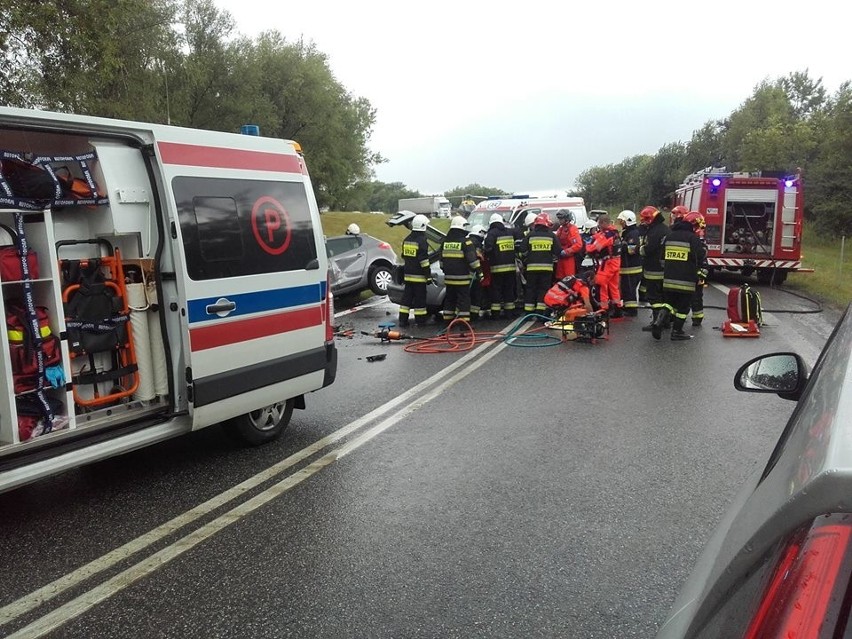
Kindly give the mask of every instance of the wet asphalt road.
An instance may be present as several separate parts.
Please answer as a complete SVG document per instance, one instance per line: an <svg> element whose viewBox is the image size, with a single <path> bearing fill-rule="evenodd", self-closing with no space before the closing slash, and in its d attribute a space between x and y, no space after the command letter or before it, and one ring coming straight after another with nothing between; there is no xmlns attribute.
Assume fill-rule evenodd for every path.
<svg viewBox="0 0 852 639"><path fill-rule="evenodd" d="M812 364L839 314L798 315L770 312L760 339L725 339L715 330L725 313L713 308L692 343L656 342L639 328L648 317L614 323L608 340L597 345L566 343L551 347L487 346L484 353L414 354L361 334L394 317L396 306L374 297L352 313L338 302L338 326L354 330L352 339L339 338L339 373L335 385L307 397L307 411L296 411L291 428L279 442L256 449L237 449L215 428L33 484L0 496L0 552L4 558L0 594L1 636L96 637L652 637L667 613L679 586L741 481L766 459L794 404L773 396L737 393L730 382L737 367L752 356L778 350L797 350ZM805 309L811 305L776 290L761 289L765 309ZM704 296L708 305L724 306L723 292L711 287ZM271 467L252 487L232 488ZM355 421L390 402L394 404L372 419ZM314 445L286 469L282 461ZM503 325L489 322L478 330L499 330ZM369 363L365 357L385 353L385 360ZM353 421L352 433L334 435ZM438 330L432 325L418 331L425 336Z"/></svg>

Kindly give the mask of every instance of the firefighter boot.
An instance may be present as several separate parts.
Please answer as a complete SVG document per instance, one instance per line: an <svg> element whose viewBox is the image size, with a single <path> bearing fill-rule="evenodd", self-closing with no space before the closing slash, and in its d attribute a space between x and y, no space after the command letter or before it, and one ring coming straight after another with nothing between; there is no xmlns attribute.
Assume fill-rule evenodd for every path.
<svg viewBox="0 0 852 639"><path fill-rule="evenodd" d="M410 323L409 315L407 314L404 315L400 314L398 318L398 325L401 327L407 327L411 324Z"/></svg>
<svg viewBox="0 0 852 639"><path fill-rule="evenodd" d="M642 332L652 332L654 324L659 313L659 309L652 309L652 314L650 323L642 327Z"/></svg>
<svg viewBox="0 0 852 639"><path fill-rule="evenodd" d="M661 337L662 331L665 326L670 320L671 313L667 307L659 308L652 324L652 336L658 341Z"/></svg>
<svg viewBox="0 0 852 639"><path fill-rule="evenodd" d="M695 327L700 327L702 324L703 317L693 317L692 320L692 326Z"/></svg>
<svg viewBox="0 0 852 639"><path fill-rule="evenodd" d="M673 341L682 341L691 340L693 336L684 332L683 327L685 322L685 318L674 318L670 338Z"/></svg>

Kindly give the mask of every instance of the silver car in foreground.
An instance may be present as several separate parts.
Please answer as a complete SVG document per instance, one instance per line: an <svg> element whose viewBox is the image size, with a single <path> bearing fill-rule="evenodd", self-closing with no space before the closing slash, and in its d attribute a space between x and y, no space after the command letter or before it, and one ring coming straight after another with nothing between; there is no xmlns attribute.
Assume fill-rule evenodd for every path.
<svg viewBox="0 0 852 639"><path fill-rule="evenodd" d="M792 352L765 355L745 363L735 375L735 388L748 392L775 393L786 399L797 400L797 405L767 461L746 483L709 541L658 634L657 639L692 639L767 638L788 639L849 638L852 632L852 396L852 304L832 332L810 376L802 359Z"/></svg>

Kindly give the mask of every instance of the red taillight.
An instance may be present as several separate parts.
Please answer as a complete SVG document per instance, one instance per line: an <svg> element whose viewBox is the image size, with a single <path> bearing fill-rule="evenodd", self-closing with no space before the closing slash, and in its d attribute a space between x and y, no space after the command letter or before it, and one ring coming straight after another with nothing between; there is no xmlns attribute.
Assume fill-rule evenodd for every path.
<svg viewBox="0 0 852 639"><path fill-rule="evenodd" d="M325 307L325 341L333 341L334 337L334 330L333 325L334 313L333 294L330 287L330 277L327 276L326 300Z"/></svg>
<svg viewBox="0 0 852 639"><path fill-rule="evenodd" d="M380 241L378 247L384 250L389 250L392 248L390 244L386 242L382 241Z"/></svg>
<svg viewBox="0 0 852 639"><path fill-rule="evenodd" d="M838 621L837 617L849 583L847 556L852 538L852 525L845 515L822 518L816 521L803 537L790 544L780 559L745 635L743 639L815 639L820 636L833 636L833 634L821 635L822 631L836 627ZM845 520L839 524L836 517L841 517Z"/></svg>

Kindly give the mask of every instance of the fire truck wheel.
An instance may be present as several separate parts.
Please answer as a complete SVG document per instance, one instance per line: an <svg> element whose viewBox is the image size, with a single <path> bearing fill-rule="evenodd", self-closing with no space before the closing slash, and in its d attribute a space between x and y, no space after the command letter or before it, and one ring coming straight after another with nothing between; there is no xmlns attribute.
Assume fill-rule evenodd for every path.
<svg viewBox="0 0 852 639"><path fill-rule="evenodd" d="M757 272L757 276L758 282L763 285L780 286L787 278L787 271L782 269L763 269Z"/></svg>
<svg viewBox="0 0 852 639"><path fill-rule="evenodd" d="M251 446L258 446L269 442L277 438L289 425L294 407L295 399L290 399L285 402L273 404L247 414L236 417L224 423L226 433L239 443Z"/></svg>

